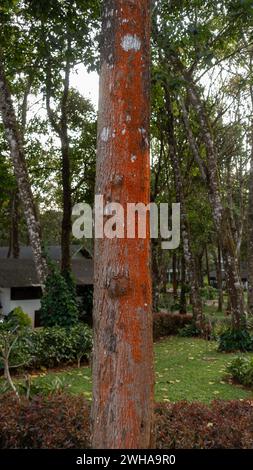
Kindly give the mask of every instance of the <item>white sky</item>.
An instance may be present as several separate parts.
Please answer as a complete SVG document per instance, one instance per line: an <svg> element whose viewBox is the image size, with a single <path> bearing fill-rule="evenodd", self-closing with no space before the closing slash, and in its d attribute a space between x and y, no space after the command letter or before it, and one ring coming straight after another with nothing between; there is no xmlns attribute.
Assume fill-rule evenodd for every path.
<svg viewBox="0 0 253 470"><path fill-rule="evenodd" d="M71 86L75 87L83 96L90 99L96 111L97 111L98 107L99 80L99 75L95 72L88 73L86 69L83 65L79 65L76 69L76 71L72 74L71 79Z"/></svg>

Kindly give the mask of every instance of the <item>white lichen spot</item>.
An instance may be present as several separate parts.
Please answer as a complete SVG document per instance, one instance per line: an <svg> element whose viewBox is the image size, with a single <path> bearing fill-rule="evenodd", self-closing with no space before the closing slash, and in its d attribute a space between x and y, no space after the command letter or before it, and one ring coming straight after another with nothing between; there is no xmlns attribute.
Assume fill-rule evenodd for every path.
<svg viewBox="0 0 253 470"><path fill-rule="evenodd" d="M126 128L123 128L122 133L122 135L125 135L126 133Z"/></svg>
<svg viewBox="0 0 253 470"><path fill-rule="evenodd" d="M108 20L106 26L108 30L111 26L111 22L109 21Z"/></svg>
<svg viewBox="0 0 253 470"><path fill-rule="evenodd" d="M123 24L129 23L129 19L123 19L122 21L122 25Z"/></svg>
<svg viewBox="0 0 253 470"><path fill-rule="evenodd" d="M131 162L133 163L137 160L137 156L136 155L132 155L131 158Z"/></svg>
<svg viewBox="0 0 253 470"><path fill-rule="evenodd" d="M131 116L128 114L127 113L126 120L128 122L132 121L131 120Z"/></svg>
<svg viewBox="0 0 253 470"><path fill-rule="evenodd" d="M106 127L104 127L102 131L100 136L102 141L105 142L107 142L109 138L110 134L110 128Z"/></svg>
<svg viewBox="0 0 253 470"><path fill-rule="evenodd" d="M127 52L131 50L138 51L140 50L141 46L141 41L138 37L137 35L133 35L127 34L122 38L121 43L122 48Z"/></svg>

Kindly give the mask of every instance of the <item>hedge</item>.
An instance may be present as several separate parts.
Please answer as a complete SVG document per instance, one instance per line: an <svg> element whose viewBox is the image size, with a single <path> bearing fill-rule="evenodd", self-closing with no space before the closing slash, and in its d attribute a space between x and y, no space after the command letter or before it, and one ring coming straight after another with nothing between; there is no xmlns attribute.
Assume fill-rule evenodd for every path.
<svg viewBox="0 0 253 470"><path fill-rule="evenodd" d="M178 334L179 330L187 325L191 324L192 320L192 315L185 314L169 313L155 313L153 317L153 328L154 340L164 337Z"/></svg>
<svg viewBox="0 0 253 470"><path fill-rule="evenodd" d="M73 396L62 394L55 394L48 397L35 396L31 401L22 398L20 403L10 394L1 396L0 407L0 449L19 448L43 448L47 449L60 448L79 448L86 449L90 447L90 406L83 396ZM155 433L157 449L211 449L224 448L253 449L253 402L245 400L246 401L215 401L210 405L194 402L162 403L155 406Z"/></svg>

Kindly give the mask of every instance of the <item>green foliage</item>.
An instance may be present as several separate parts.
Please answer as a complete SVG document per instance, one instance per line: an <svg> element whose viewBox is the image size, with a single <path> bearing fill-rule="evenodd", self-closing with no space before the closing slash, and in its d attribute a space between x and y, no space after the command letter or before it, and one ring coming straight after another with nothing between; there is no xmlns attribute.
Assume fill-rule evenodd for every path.
<svg viewBox="0 0 253 470"><path fill-rule="evenodd" d="M67 282L57 267L52 265L51 270L46 282L45 288L45 292L41 300L41 321L44 326L57 326L68 327L77 323L78 319L78 309L74 286L70 275Z"/></svg>
<svg viewBox="0 0 253 470"><path fill-rule="evenodd" d="M177 334L181 328L188 324L192 321L192 316L190 315L171 313L157 313L153 315L153 331L155 340L164 337Z"/></svg>
<svg viewBox="0 0 253 470"><path fill-rule="evenodd" d="M206 286L201 289L201 295L202 299L206 300L215 300L217 297L217 289L216 289L211 286Z"/></svg>
<svg viewBox="0 0 253 470"><path fill-rule="evenodd" d="M253 340L248 331L246 330L237 330L229 328L219 336L218 341L218 350L221 352L245 351L253 351Z"/></svg>
<svg viewBox="0 0 253 470"><path fill-rule="evenodd" d="M13 324L13 327L18 326L18 328L27 328L32 327L32 321L28 314L23 311L21 307L16 307L12 312L11 311L7 317L7 319L12 326Z"/></svg>
<svg viewBox="0 0 253 470"><path fill-rule="evenodd" d="M196 337L201 336L201 332L199 328L193 323L192 322L188 325L187 325L179 330L178 334L182 337Z"/></svg>
<svg viewBox="0 0 253 470"><path fill-rule="evenodd" d="M9 368L15 368L26 367L30 364L32 357L31 359L30 340L29 342L30 328L19 327L18 325L13 325L12 319L11 321L6 320L0 324L0 368L4 368L5 361L8 361Z"/></svg>
<svg viewBox="0 0 253 470"><path fill-rule="evenodd" d="M38 368L44 367L48 368L75 362L80 362L82 358L88 358L92 347L92 333L90 328L86 325L80 323L80 324L69 328L57 327L43 328L34 330L30 335L31 347L33 358L32 366Z"/></svg>
<svg viewBox="0 0 253 470"><path fill-rule="evenodd" d="M245 357L236 357L232 362L227 368L227 370L232 376L235 380L244 385L252 387L253 385L253 358Z"/></svg>

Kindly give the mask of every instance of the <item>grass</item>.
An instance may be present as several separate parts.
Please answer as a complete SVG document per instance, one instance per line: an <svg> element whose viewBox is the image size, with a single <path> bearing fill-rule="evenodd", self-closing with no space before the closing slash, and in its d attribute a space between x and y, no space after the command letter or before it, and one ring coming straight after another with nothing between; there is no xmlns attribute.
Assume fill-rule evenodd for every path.
<svg viewBox="0 0 253 470"><path fill-rule="evenodd" d="M171 401L175 402L180 400L197 401L208 403L215 399L222 399L226 400L239 399L253 399L253 391L245 389L241 386L232 384L227 381L226 372L226 367L237 354L223 354L217 352L217 346L215 342L208 342L198 339L171 337L163 341L155 344L155 362L156 376L155 395L156 401ZM45 385L54 382L57 376L61 381L68 392L72 394L78 394L82 393L89 399L91 399L91 372L89 367L83 367L79 369L74 368L59 372L51 372L34 375L32 380L39 384Z"/></svg>

